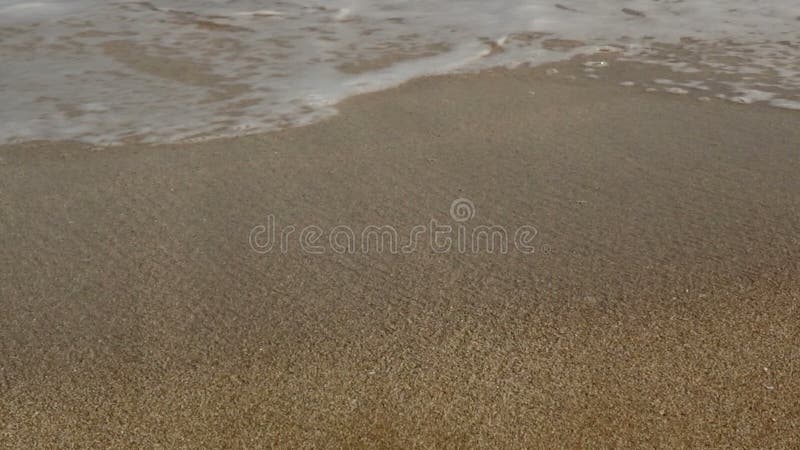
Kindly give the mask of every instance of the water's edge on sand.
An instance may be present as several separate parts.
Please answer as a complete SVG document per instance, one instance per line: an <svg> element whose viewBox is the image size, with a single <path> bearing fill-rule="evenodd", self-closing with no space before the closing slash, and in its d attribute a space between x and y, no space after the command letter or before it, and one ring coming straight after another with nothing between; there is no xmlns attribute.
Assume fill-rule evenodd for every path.
<svg viewBox="0 0 800 450"><path fill-rule="evenodd" d="M616 85L630 74L611 74L605 82L549 77L542 68L418 79L391 90L347 100L337 116L309 126L261 135L186 145L100 148L71 143L31 143L0 148L0 418L1 447L69 446L285 445L412 447L438 445L501 447L538 443L577 446L600 442L615 445L797 447L800 354L798 269L800 216L800 113L633 90ZM537 253L500 255L447 253L308 255L293 247L285 254L258 255L248 246L250 231L272 213L280 226L392 225L403 231L434 218L447 224L452 200L471 199L477 214L468 224L535 225ZM620 64L611 70L645 70Z"/></svg>

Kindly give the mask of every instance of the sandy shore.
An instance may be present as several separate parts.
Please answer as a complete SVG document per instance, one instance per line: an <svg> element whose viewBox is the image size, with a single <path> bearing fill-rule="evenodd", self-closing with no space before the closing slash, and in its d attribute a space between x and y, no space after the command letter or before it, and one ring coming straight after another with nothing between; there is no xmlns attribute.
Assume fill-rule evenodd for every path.
<svg viewBox="0 0 800 450"><path fill-rule="evenodd" d="M396 89L346 101L339 116L311 126L263 135L187 145L94 149L76 143L30 143L0 150L0 447L255 447L260 445L343 447L471 447L688 446L784 448L800 446L800 283L800 113L646 92L616 85L642 67L617 65L605 81L571 79L568 63L554 76L528 69L416 80ZM308 254L291 245L286 253L257 254L248 243L251 230L272 214L280 226L392 225L404 231L434 219L447 223L452 200L470 198L478 213L469 223L536 227L535 254L435 253L426 247L410 254Z"/></svg>

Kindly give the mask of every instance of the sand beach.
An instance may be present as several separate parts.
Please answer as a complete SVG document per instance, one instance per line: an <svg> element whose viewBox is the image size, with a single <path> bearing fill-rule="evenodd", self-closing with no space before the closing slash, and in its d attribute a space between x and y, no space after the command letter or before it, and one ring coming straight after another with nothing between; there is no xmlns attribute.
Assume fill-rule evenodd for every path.
<svg viewBox="0 0 800 450"><path fill-rule="evenodd" d="M0 446L7 448L212 447L353 448L691 447L788 448L800 446L800 232L800 115L796 111L709 99L620 85L652 68L634 63L614 63L598 80L582 77L582 60L553 65L416 79L393 89L347 99L337 115L307 126L235 138L183 144L99 147L77 142L37 141L0 147ZM403 236L416 225L535 227L531 252L436 251L424 242L411 252L336 251L328 244L316 255L288 237L286 250L254 251L251 234L271 216L279 227L317 227L327 234L336 227L393 226ZM455 199L468 199L473 207L467 221L454 221L450 209Z"/></svg>

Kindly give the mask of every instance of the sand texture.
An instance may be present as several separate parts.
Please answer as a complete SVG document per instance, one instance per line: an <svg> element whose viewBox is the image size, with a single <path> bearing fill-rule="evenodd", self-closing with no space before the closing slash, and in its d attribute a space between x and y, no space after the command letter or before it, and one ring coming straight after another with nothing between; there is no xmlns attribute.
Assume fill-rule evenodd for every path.
<svg viewBox="0 0 800 450"><path fill-rule="evenodd" d="M337 116L314 125L255 136L182 145L93 148L78 143L30 143L0 148L0 447L164 447L374 447L397 448L633 447L798 448L800 439L800 113L639 91L607 82L546 75L544 68L420 79L395 89L348 100ZM250 230L272 214L280 226L392 225L404 231L434 219L447 223L452 200L471 199L477 212L469 225L536 226L535 254L436 253L424 246L413 253L306 254L295 246L284 253L257 254L249 246Z"/></svg>

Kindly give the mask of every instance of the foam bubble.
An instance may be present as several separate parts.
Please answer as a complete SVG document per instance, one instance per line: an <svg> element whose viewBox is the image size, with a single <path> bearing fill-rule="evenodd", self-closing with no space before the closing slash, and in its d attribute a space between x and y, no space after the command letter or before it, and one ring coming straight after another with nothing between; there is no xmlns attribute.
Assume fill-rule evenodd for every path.
<svg viewBox="0 0 800 450"><path fill-rule="evenodd" d="M738 103L746 104L750 104L755 102L766 101L773 99L776 95L775 93L767 92L755 89L740 89L736 96L729 97L729 100Z"/></svg>
<svg viewBox="0 0 800 450"><path fill-rule="evenodd" d="M666 92L674 94L683 95L687 94L690 92L688 90L678 87L672 87L664 89L665 91Z"/></svg>
<svg viewBox="0 0 800 450"><path fill-rule="evenodd" d="M800 101L795 101L779 98L770 100L769 104L776 107L795 110L800 110Z"/></svg>

